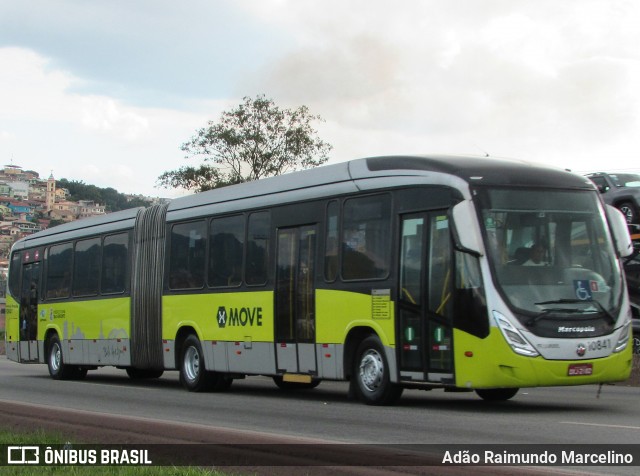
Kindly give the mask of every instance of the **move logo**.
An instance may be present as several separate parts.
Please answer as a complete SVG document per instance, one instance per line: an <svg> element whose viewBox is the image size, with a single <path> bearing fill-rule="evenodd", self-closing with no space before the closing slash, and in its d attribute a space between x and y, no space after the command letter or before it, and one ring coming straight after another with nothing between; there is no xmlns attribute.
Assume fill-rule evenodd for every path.
<svg viewBox="0 0 640 476"><path fill-rule="evenodd" d="M219 306L217 313L217 323L220 328L231 327L262 326L262 308L258 307L248 308L250 307L234 308L230 308L227 310L225 306Z"/></svg>

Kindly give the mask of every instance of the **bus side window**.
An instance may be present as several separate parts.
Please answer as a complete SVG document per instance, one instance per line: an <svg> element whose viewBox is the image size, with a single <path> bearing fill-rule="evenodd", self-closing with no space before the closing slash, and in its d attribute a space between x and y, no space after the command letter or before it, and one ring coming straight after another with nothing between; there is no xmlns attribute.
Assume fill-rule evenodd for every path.
<svg viewBox="0 0 640 476"><path fill-rule="evenodd" d="M21 252L15 252L11 258L11 262L9 270L9 291L12 296L17 299L19 298L20 284L19 277L20 279L21 263Z"/></svg>
<svg viewBox="0 0 640 476"><path fill-rule="evenodd" d="M101 290L103 294L108 294L123 293L126 289L127 266L129 237L128 232L116 235L106 236L104 240L103 249Z"/></svg>
<svg viewBox="0 0 640 476"><path fill-rule="evenodd" d="M467 253L455 251L456 272L454 304L456 312L454 314L454 323L456 327L472 335L482 338L489 336L489 322L487 318L487 308L485 292L478 258Z"/></svg>
<svg viewBox="0 0 640 476"><path fill-rule="evenodd" d="M232 287L239 286L242 281L242 265L245 233L244 235L244 216L237 215L212 220L210 230L209 253L209 265L208 284L213 287Z"/></svg>
<svg viewBox="0 0 640 476"><path fill-rule="evenodd" d="M339 240L339 206L337 200L332 200L327 206L326 229L325 254L325 281L332 282L336 280L338 273L338 254L339 248L338 244Z"/></svg>
<svg viewBox="0 0 640 476"><path fill-rule="evenodd" d="M66 243L64 244L51 246L48 252L46 286L46 298L51 299L69 297L70 293L73 255L73 248L72 243Z"/></svg>
<svg viewBox="0 0 640 476"><path fill-rule="evenodd" d="M342 264L342 277L347 280L354 279L379 279L387 276L390 268L390 217L391 205L390 196L385 194L351 199L345 201L343 217Z"/></svg>
<svg viewBox="0 0 640 476"><path fill-rule="evenodd" d="M202 288L204 284L206 244L206 222L203 220L195 222L177 224L172 227L171 232L170 260L169 271L169 284L171 289L195 289Z"/></svg>
<svg viewBox="0 0 640 476"><path fill-rule="evenodd" d="M74 259L73 296L89 296L98 294L100 272L101 246L101 238L91 238L93 239L81 240L75 244Z"/></svg>
<svg viewBox="0 0 640 476"><path fill-rule="evenodd" d="M246 283L249 285L264 285L267 281L268 256L270 225L269 212L252 213L249 217L248 224L246 260Z"/></svg>

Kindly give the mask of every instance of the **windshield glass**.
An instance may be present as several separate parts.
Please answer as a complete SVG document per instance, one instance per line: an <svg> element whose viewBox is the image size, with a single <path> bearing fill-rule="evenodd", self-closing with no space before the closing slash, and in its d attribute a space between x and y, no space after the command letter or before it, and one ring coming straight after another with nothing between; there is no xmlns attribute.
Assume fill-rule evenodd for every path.
<svg viewBox="0 0 640 476"><path fill-rule="evenodd" d="M613 181L618 187L640 187L640 176L635 174L608 174Z"/></svg>
<svg viewBox="0 0 640 476"><path fill-rule="evenodd" d="M621 303L621 273L605 220L605 214L595 192L586 191L527 190L523 189L493 189L480 192L481 212L488 253L495 275L494 281L510 306L520 313L525 322L530 325L538 318L550 319L554 316L565 318L610 317Z"/></svg>

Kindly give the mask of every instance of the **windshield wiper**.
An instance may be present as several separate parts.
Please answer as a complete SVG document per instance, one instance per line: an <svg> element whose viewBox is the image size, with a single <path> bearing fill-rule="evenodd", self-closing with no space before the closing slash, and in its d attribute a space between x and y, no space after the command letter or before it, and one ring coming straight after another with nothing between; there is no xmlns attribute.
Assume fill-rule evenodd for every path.
<svg viewBox="0 0 640 476"><path fill-rule="evenodd" d="M576 299L566 299L562 298L564 299L553 300L540 302L533 303L536 305L562 304L568 304L585 303L589 303L598 302L596 301L587 301Z"/></svg>
<svg viewBox="0 0 640 476"><path fill-rule="evenodd" d="M583 314L587 312L583 309L567 308L549 308L545 309L527 321L528 326L532 325L540 319L545 318L549 314L554 313L577 314ZM546 303L534 303L537 304L544 304Z"/></svg>
<svg viewBox="0 0 640 476"><path fill-rule="evenodd" d="M615 318L604 307L598 300L587 301L576 299L570 299L562 298L564 299L553 300L534 303L536 305L565 304L583 304L587 303L595 305L598 309L608 320L612 325L615 324ZM548 314L552 312L577 313L587 313L594 312L587 309L554 308L550 308L542 311L527 322L529 326L534 323L539 319L544 317Z"/></svg>

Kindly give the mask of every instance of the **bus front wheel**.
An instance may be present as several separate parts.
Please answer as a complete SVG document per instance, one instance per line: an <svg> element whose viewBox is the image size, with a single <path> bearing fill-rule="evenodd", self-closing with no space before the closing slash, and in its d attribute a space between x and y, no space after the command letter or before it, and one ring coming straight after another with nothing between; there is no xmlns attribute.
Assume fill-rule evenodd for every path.
<svg viewBox="0 0 640 476"><path fill-rule="evenodd" d="M515 396L519 389L517 388L497 388L495 389L477 389L475 390L478 396L480 396L483 400L496 402L499 401L505 401L510 399Z"/></svg>
<svg viewBox="0 0 640 476"><path fill-rule="evenodd" d="M356 353L356 358L352 378L356 378L356 391L360 400L369 405L388 405L393 403L399 398L403 391L402 387L393 384L390 380L390 375L389 368L382 343L377 336L369 336L361 342Z"/></svg>

